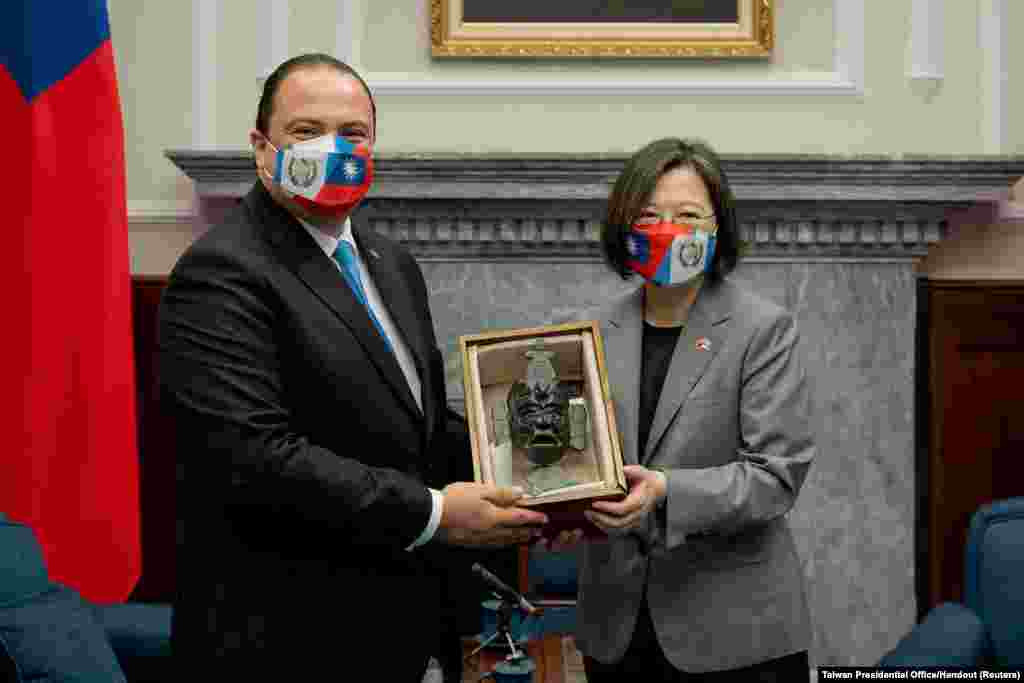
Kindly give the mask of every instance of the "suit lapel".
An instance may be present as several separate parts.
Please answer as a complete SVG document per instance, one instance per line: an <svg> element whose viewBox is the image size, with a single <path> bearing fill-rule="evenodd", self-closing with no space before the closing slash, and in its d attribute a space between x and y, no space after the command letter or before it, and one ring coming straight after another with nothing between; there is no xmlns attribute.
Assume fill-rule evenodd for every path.
<svg viewBox="0 0 1024 683"><path fill-rule="evenodd" d="M296 219L273 200L259 183L250 197L249 205L261 216L271 241L278 249L283 262L333 311L350 330L371 361L394 391L399 400L413 416L419 418L421 415L394 354L390 351L371 320L365 307L360 303L330 259Z"/></svg>
<svg viewBox="0 0 1024 683"><path fill-rule="evenodd" d="M422 333L418 317L413 306L418 305L428 306L428 302L415 302L407 284L401 275L399 265L395 261L392 250L386 248L377 235L359 219L353 217L352 222L353 235L378 291L415 362L421 383L421 399L427 427L427 440L431 439L437 408L429 398L434 395L429 364L430 355L427 340Z"/></svg>
<svg viewBox="0 0 1024 683"><path fill-rule="evenodd" d="M609 385L613 399L616 420L622 441L623 464L639 464L638 443L638 415L641 372L641 332L642 288L629 293L614 303L605 319L602 332L602 340L605 348Z"/></svg>
<svg viewBox="0 0 1024 683"><path fill-rule="evenodd" d="M720 349L725 338L728 326L723 324L729 317L727 312L719 310L722 302L722 286L713 286L702 289L691 309L687 326L676 345L660 395L651 427L645 452L641 458L641 465L649 462L665 432Z"/></svg>

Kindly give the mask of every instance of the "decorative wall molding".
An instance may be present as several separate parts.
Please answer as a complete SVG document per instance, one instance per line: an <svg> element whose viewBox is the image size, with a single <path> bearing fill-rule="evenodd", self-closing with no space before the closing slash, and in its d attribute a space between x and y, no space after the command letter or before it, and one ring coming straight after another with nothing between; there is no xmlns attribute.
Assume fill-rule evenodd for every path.
<svg viewBox="0 0 1024 683"><path fill-rule="evenodd" d="M808 77L798 74L792 76L750 80L564 80L555 78L548 80L410 79L407 74L389 74L377 72L367 80L375 96L398 95L457 96L461 95L486 96L576 95L583 96L650 95L654 96L681 95L860 96L864 91L865 21L863 2L833 1L833 71L821 77ZM334 55L354 67L360 68L361 29L363 22L360 3L339 0ZM263 69L262 77L267 78L272 67ZM417 17L426 17L425 13L419 10Z"/></svg>
<svg viewBox="0 0 1024 683"><path fill-rule="evenodd" d="M350 0L337 0L337 20L335 36L335 57L359 70L360 41L362 22L361 3Z"/></svg>
<svg viewBox="0 0 1024 683"><path fill-rule="evenodd" d="M944 47L945 17L944 0L912 0L910 35L910 59L908 75L913 80L940 81L944 78Z"/></svg>
<svg viewBox="0 0 1024 683"><path fill-rule="evenodd" d="M1010 184L1024 173L1024 157L958 158L856 158L793 156L733 156L722 160L737 197L742 237L750 243L749 261L904 261L922 256L929 245L945 236L947 214L976 202L1006 197ZM598 240L604 200L626 157L606 155L542 156L491 155L471 156L408 155L378 157L375 184L361 211L377 230L404 243L421 259L436 261L593 261L601 259ZM197 196L207 205L225 207L248 191L255 179L251 156L245 152L167 151L167 156L196 182Z"/></svg>
<svg viewBox="0 0 1024 683"><path fill-rule="evenodd" d="M1006 197L1010 185L1024 174L1024 156L905 156L897 158L878 156L781 155L724 155L723 164L739 200L794 201L846 200L851 201L884 201L961 202ZM607 154L484 154L376 154L375 179L369 198L427 199L603 199L627 156ZM249 150L187 150L167 150L164 154L194 182L200 198L241 197L255 180L253 157Z"/></svg>
<svg viewBox="0 0 1024 683"><path fill-rule="evenodd" d="M982 131L983 149L990 154L1002 152L1008 136L1008 61L1009 39L1007 20L1009 12L1009 0L979 0L978 42L981 58L981 79Z"/></svg>
<svg viewBox="0 0 1024 683"><path fill-rule="evenodd" d="M362 24L361 10L359 3L348 0L338 0L333 56L358 70L360 47L360 28ZM260 79L265 80L276 67L293 56L288 46L288 34L289 0L263 0L270 5L265 11L266 32L270 32L273 37L273 48L269 50L267 63L261 66Z"/></svg>
<svg viewBox="0 0 1024 683"><path fill-rule="evenodd" d="M207 0L192 0L193 80L192 117L193 146L199 148L213 147L214 141L213 131L216 112L216 96L215 85L217 74L216 49L220 3Z"/></svg>
<svg viewBox="0 0 1024 683"><path fill-rule="evenodd" d="M363 210L374 229L407 245L423 261L465 261L594 262L602 259L599 245L601 204L597 202L575 203L552 201L540 208L535 201L496 202L369 200ZM741 238L749 243L748 261L876 261L899 262L925 255L928 245L944 237L946 227L944 210L929 205L893 206L881 203L851 211L847 203L788 208L757 203L740 205Z"/></svg>
<svg viewBox="0 0 1024 683"><path fill-rule="evenodd" d="M127 207L128 223L167 224L190 223L195 219L197 212L192 201L172 201L129 200Z"/></svg>
<svg viewBox="0 0 1024 683"><path fill-rule="evenodd" d="M833 93L859 96L864 94L865 82L865 54L866 46L865 7L863 2L849 2L845 0L834 0L833 5L834 47L834 79L826 84Z"/></svg>
<svg viewBox="0 0 1024 683"><path fill-rule="evenodd" d="M289 58L289 28L290 0L262 0L262 11L258 19L260 23L260 31L264 42L259 52L265 56L265 62L261 64L258 76L260 80L265 80L278 65Z"/></svg>
<svg viewBox="0 0 1024 683"><path fill-rule="evenodd" d="M509 80L415 79L379 74L369 79L369 84L375 95L486 96L578 95L583 96L654 95L728 95L861 96L864 91L865 12L864 2L851 2L847 0L833 0L834 47L833 52L834 70L823 78L809 78L796 74L791 76L742 81L734 80L564 80L554 77L543 80Z"/></svg>

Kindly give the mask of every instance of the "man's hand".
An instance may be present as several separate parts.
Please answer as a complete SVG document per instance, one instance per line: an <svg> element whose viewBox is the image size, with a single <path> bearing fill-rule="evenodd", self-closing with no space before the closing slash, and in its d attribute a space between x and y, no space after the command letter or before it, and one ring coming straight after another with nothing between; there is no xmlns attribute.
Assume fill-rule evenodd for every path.
<svg viewBox="0 0 1024 683"><path fill-rule="evenodd" d="M627 465L623 470L629 485L628 496L619 502L595 501L591 506L591 510L584 511L585 517L610 535L622 533L640 526L646 516L658 502L667 496L667 479L662 472L637 465Z"/></svg>
<svg viewBox="0 0 1024 683"><path fill-rule="evenodd" d="M468 482L458 482L446 486L442 493L444 497L442 516L437 533L438 540L451 545L472 547L512 545L526 542L539 533L539 527L548 522L547 515L514 505L523 495L523 490Z"/></svg>

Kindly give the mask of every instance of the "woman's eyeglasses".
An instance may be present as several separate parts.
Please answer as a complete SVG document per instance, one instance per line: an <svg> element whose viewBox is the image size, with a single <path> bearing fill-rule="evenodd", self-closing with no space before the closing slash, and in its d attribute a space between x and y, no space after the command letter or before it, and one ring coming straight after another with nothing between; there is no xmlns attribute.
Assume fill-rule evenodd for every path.
<svg viewBox="0 0 1024 683"><path fill-rule="evenodd" d="M634 225L654 225L662 222L666 222L678 224L691 224L702 226L715 222L715 214L702 215L694 211L684 211L674 215L670 213L659 214L651 211L645 211L635 220Z"/></svg>

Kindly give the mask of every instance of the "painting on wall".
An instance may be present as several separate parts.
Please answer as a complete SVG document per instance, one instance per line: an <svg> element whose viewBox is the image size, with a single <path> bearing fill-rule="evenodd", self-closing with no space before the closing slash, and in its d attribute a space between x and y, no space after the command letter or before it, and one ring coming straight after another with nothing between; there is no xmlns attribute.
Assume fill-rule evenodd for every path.
<svg viewBox="0 0 1024 683"><path fill-rule="evenodd" d="M775 0L556 0L521 0L511 3L506 0L430 0L432 55L438 57L570 58L574 57L763 58L771 56L773 45L773 16Z"/></svg>

